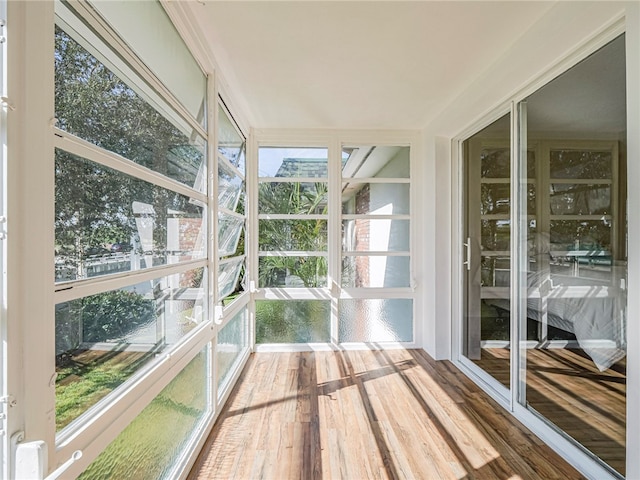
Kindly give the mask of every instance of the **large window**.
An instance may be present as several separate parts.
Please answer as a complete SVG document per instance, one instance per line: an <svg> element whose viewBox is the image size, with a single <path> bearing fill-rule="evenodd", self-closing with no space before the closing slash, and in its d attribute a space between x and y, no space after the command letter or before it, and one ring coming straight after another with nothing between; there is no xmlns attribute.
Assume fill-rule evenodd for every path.
<svg viewBox="0 0 640 480"><path fill-rule="evenodd" d="M344 145L339 154L329 159L328 148L260 147L258 159L258 284L260 295L256 302L256 343L328 343L398 342L408 344L414 342L413 297L410 265L411 233L410 146Z"/></svg>
<svg viewBox="0 0 640 480"><path fill-rule="evenodd" d="M55 421L59 451L81 450L96 437L105 451L95 459L83 458L86 478L107 478L143 475L152 478L174 478L176 468L184 464L185 450L217 405L212 377L217 343L211 341L216 331L203 326L212 321L209 285L215 252L223 258L244 259L238 252L244 225L244 141L231 138L227 118L220 121L219 179L210 183L209 126L205 107L207 80L182 43L162 57L153 56L147 39L126 19L135 14L125 4L97 5L82 3L76 5L56 4L57 24L55 31L55 279ZM181 41L159 3L147 2L139 7L157 21L152 37L161 43ZM215 184L219 189L218 243L209 243L213 229L210 214ZM115 51L109 44L116 32L127 36L129 47ZM231 286L220 287L219 300L236 290L238 271L233 271ZM185 84L176 83L171 70L180 64L184 69ZM240 341L239 352L247 347L243 334L220 336ZM111 425L115 417L120 430L132 422L115 438ZM246 323L234 322L234 327L246 330ZM220 272L232 264L220 261ZM242 359L233 357L232 366Z"/></svg>
<svg viewBox="0 0 640 480"><path fill-rule="evenodd" d="M343 146L341 195L342 205L342 241L341 284L344 294L339 303L339 342L412 342L414 338L413 327L413 303L408 290L411 286L410 254L411 250L410 147L363 145Z"/></svg>

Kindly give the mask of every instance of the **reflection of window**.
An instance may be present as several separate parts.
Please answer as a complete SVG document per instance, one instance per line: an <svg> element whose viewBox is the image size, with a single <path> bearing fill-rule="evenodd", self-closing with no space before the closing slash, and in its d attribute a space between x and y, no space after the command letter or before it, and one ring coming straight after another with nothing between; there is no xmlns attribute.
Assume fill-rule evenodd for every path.
<svg viewBox="0 0 640 480"><path fill-rule="evenodd" d="M527 210L529 218L529 252L531 256L529 269L542 271L551 268L551 274L570 275L594 275L579 267L586 265L602 267L611 264L613 258L625 254L615 250L620 242L616 217L618 189L617 144L613 142L571 141L538 142L531 138L527 162ZM483 139L481 147L470 145L471 150L480 148L480 202L478 216L480 223L483 286L508 286L508 255L510 248L510 181L509 148L496 146L501 142Z"/></svg>

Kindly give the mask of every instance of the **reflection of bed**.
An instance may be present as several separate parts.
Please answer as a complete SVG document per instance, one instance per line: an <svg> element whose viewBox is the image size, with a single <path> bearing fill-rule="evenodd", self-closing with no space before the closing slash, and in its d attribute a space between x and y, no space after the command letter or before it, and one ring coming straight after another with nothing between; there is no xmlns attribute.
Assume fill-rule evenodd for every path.
<svg viewBox="0 0 640 480"><path fill-rule="evenodd" d="M527 301L527 317L542 323L574 334L580 347L589 355L599 370L604 371L626 356L625 326L626 322L625 313L626 298L624 290L618 289L608 286L577 286L566 285L552 288L547 296L543 298L537 293L538 289L530 289L529 297ZM510 310L509 299L485 299L486 303L500 309Z"/></svg>

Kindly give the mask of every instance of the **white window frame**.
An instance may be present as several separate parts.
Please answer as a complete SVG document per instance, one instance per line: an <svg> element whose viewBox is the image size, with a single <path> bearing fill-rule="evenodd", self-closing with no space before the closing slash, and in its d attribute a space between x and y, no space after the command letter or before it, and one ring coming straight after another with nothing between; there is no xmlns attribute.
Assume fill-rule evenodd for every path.
<svg viewBox="0 0 640 480"><path fill-rule="evenodd" d="M251 204L249 222L252 238L258 238L258 219L328 219L328 243L326 251L316 252L259 252L257 242L251 248L250 258L252 259L251 282L254 286L254 300L327 300L331 302L331 317L330 322L331 342L307 344L256 344L256 351L282 352L289 351L331 350L338 346L345 349L372 349L372 344L363 342L339 343L338 334L338 300L343 299L411 299L413 303L413 342L376 342L376 348L388 349L421 347L422 326L420 320L422 305L418 294L419 286L415 279L416 271L422 271L416 265L423 253L416 239L417 223L416 217L418 196L417 189L412 187L413 177L418 171L419 159L422 152L422 140L418 132L406 130L365 131L351 130L320 131L293 129L266 129L255 131L252 141L252 155L248 160L254 172L258 172L258 152L261 147L286 148L328 148L328 177L317 178L289 177L267 177L249 176L249 181L253 181L252 189L257 192L259 182L328 183L328 215L316 215L259 214L257 199ZM343 252L341 232L343 218L401 219L410 221L409 252ZM314 288L255 288L258 284L258 258L262 256L289 255L302 256L307 255L328 257L327 287ZM341 268L342 256L410 256L410 286L405 288L342 288L341 283ZM409 147L411 175L407 178L342 178L341 156L343 147L355 145L394 146ZM342 215L341 187L344 182L353 183L397 183L410 185L410 215Z"/></svg>
<svg viewBox="0 0 640 480"><path fill-rule="evenodd" d="M2 445L8 454L2 460L2 478L15 476L15 451L24 456L26 445L41 441L45 454L39 462L29 462L46 476L65 463L64 476L78 476L200 351L207 350L211 361L207 368L208 410L192 433L187 446L173 467L172 477L185 478L249 356L250 348L244 350L229 375L224 391L218 396L215 390L215 349L217 333L239 311L250 308L250 294L246 292L214 318L215 293L210 289L217 283L211 278L208 291L209 316L176 345L163 352L158 360L142 368L128 381L82 415L82 423L56 433L55 418L55 338L54 304L200 267L207 267L213 276L217 263L217 239L211 233L216 224L217 212L212 208L216 181L212 174L217 157L215 119L220 79L209 73L207 83L207 131L180 105L117 36L110 34L94 15L87 21L99 32L105 33L130 64L121 70L108 65L120 78L131 86L132 71L139 71L144 81L139 93L163 113L209 142L206 156L208 191L201 192L56 128L53 121L54 101L53 60L55 11L63 5L52 2L2 2L8 9L8 22L13 32L22 32L3 45L10 52L4 58L10 67L1 73L9 76L5 95L11 108L0 113L11 117L7 124L7 146L1 153L11 155L4 180L8 223L11 229L8 241L1 243L6 256L6 299L9 313L7 324L7 345L2 364L10 366L1 386L11 405L2 426ZM52 166L56 147L201 202L208 227L206 258L134 271L54 284L53 222L54 174ZM90 11L90 6L82 2L71 2L79 11ZM74 453L79 450L83 453L79 459Z"/></svg>

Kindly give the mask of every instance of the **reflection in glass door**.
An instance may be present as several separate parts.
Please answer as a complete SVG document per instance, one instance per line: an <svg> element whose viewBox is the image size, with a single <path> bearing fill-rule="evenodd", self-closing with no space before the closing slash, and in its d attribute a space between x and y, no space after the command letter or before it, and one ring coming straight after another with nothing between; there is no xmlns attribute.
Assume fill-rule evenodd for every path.
<svg viewBox="0 0 640 480"><path fill-rule="evenodd" d="M508 114L464 142L465 198L464 252L465 258L465 311L463 329L463 355L486 371L508 389L510 384L510 338L511 334L510 295L510 237L511 193L510 116Z"/></svg>
<svg viewBox="0 0 640 480"><path fill-rule="evenodd" d="M627 161L625 41L622 35L528 97L517 106L518 158L511 158L509 118L508 114L463 142L464 180L464 220L463 239L464 311L461 346L463 356L494 379L494 387L510 387L513 399L612 472L624 475L626 458L627 238ZM511 353L515 339L519 342L517 355Z"/></svg>
<svg viewBox="0 0 640 480"><path fill-rule="evenodd" d="M520 363L526 367L526 393L526 406L621 474L625 473L626 427L626 279L627 275L625 54L624 35L601 49L526 99L527 123L526 132L528 143L538 145L540 173L539 178L540 214L535 242L535 254L528 263L538 267L527 272L526 322L538 324L539 336L527 338Z"/></svg>

